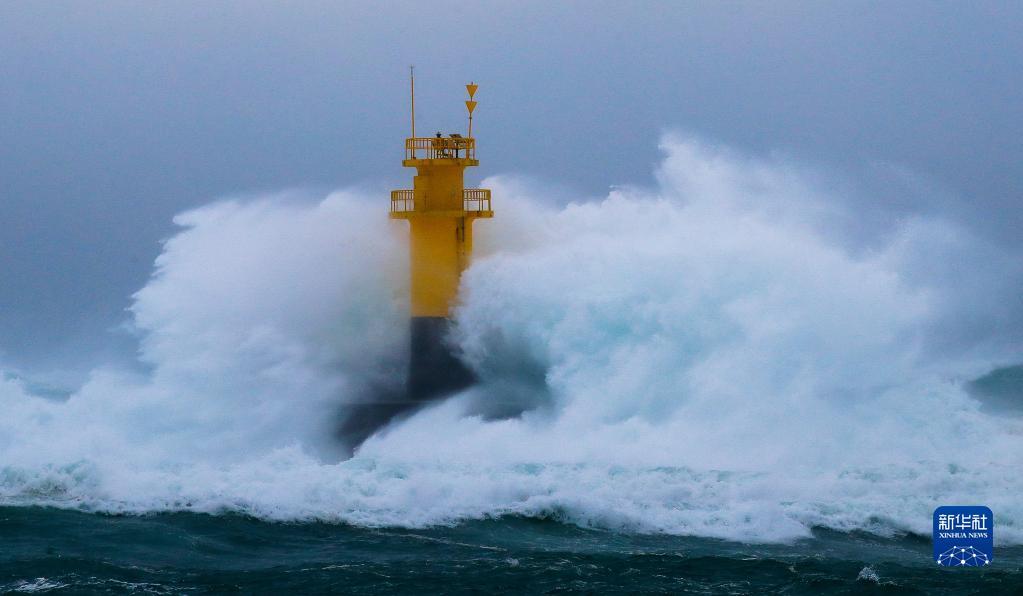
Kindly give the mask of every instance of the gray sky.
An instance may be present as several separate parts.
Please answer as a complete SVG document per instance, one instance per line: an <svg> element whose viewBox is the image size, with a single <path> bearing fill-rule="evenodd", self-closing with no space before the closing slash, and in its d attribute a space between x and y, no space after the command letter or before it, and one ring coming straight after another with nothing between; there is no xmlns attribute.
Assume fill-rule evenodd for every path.
<svg viewBox="0 0 1023 596"><path fill-rule="evenodd" d="M972 2L618 2L329 2L275 3L245 2L1 2L0 17L0 362L26 368L58 366L105 357L96 347L118 343L109 329L124 319L129 295L145 282L174 213L224 195L298 187L403 186L409 175L400 168L401 140L407 133L407 65L416 63L420 129L462 128L463 84L472 78L482 85L476 129L485 161L479 174L520 173L590 196L603 195L611 184L651 184L660 132L677 129L756 155L775 152L833 171L863 190L865 223L906 211L940 211L1002 244L1019 246L1023 214L1019 187L1023 166L1023 4Z"/></svg>

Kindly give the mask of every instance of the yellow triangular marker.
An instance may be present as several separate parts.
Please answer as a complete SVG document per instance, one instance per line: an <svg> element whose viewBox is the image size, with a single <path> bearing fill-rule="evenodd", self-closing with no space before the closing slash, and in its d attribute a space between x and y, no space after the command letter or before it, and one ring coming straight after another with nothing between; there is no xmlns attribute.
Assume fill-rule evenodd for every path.
<svg viewBox="0 0 1023 596"><path fill-rule="evenodd" d="M472 114L478 102L472 101L470 100L465 102L467 108L469 113Z"/></svg>
<svg viewBox="0 0 1023 596"><path fill-rule="evenodd" d="M477 85L473 83L466 85L466 87L471 100L474 96L474 95L478 88L478 85Z"/></svg>

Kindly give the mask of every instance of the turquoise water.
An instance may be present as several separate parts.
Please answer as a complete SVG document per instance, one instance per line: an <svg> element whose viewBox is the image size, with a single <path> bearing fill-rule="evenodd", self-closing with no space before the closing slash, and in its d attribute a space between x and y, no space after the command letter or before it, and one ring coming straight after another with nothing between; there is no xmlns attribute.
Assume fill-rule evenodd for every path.
<svg viewBox="0 0 1023 596"><path fill-rule="evenodd" d="M930 538L912 535L886 538L865 534L815 530L813 538L786 545L749 545L712 539L619 533L584 529L552 519L506 518L424 529L368 528L319 523L271 523L236 515L215 516L189 513L117 516L35 507L0 507L0 593L98 594L311 593L532 593L819 594L954 594L1023 593L1023 547L999 548L993 568L960 570L939 568L932 563Z"/></svg>
<svg viewBox="0 0 1023 596"><path fill-rule="evenodd" d="M362 433L344 432L365 406L392 407L406 377L408 346L407 247L396 240L377 196L352 189L308 203L275 198L218 202L176 217L180 228L164 245L152 279L132 297L130 326L139 339L139 367L101 366L63 396L39 391L39 384L0 370L0 591L87 593L561 592L678 593L1019 593L1023 586L1023 409L1017 369L1023 353L1002 306L1018 299L1018 287L1004 281L1018 263L940 222L913 221L868 250L841 241L842 216L830 222L831 192L788 168L748 162L668 137L656 189L615 188L606 199L561 206L495 179L494 190L509 198L490 231L480 230L477 258L463 276L452 344L480 382L380 430L354 450ZM982 504L994 510L999 548L989 569L941 570L931 561L930 518L936 506Z"/></svg>

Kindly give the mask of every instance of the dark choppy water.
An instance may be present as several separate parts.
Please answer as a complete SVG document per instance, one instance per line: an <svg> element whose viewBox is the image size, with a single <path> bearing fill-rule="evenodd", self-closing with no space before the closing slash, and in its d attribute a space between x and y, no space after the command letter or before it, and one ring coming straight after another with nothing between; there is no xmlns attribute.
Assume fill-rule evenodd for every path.
<svg viewBox="0 0 1023 596"><path fill-rule="evenodd" d="M345 525L269 523L235 515L215 516L183 513L140 516L110 516L33 507L0 507L0 593L103 594L401 592L436 593L567 593L586 592L714 594L778 593L809 594L1023 593L1023 547L1000 547L993 568L960 570L937 568L931 561L930 538L914 536L885 539L867 534L819 531L814 538L791 545L747 545L710 539L615 533L583 529L551 520L511 518L420 530L359 528Z"/></svg>

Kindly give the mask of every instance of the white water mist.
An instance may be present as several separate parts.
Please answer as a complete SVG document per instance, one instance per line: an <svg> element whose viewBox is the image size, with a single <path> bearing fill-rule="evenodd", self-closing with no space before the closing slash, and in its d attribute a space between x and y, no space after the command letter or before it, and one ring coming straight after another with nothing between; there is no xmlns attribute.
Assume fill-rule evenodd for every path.
<svg viewBox="0 0 1023 596"><path fill-rule="evenodd" d="M497 218L477 225L479 257L464 278L456 338L481 385L392 426L368 441L352 459L336 464L338 418L372 386L401 378L406 337L406 251L401 224L386 221L386 201L353 192L336 193L316 203L273 197L219 203L178 216L182 230L166 243L152 280L134 296L131 311L148 375L101 369L63 404L31 396L16 380L0 382L0 500L119 511L183 510L248 512L271 519L328 519L368 525L420 525L505 514L550 515L582 525L765 541L805 537L811 527L924 532L934 505L965 500L987 503L999 514L999 540L1023 542L1023 508L1017 503L1023 436L1018 418L988 414L962 387L962 381L1023 358L1013 332L991 322L1014 317L1010 282L1023 279L1021 261L948 222L916 217L868 247L852 246L839 231L854 216L813 175L785 163L753 160L668 136L654 189L617 189L601 201L556 205L509 178L493 178Z"/></svg>

